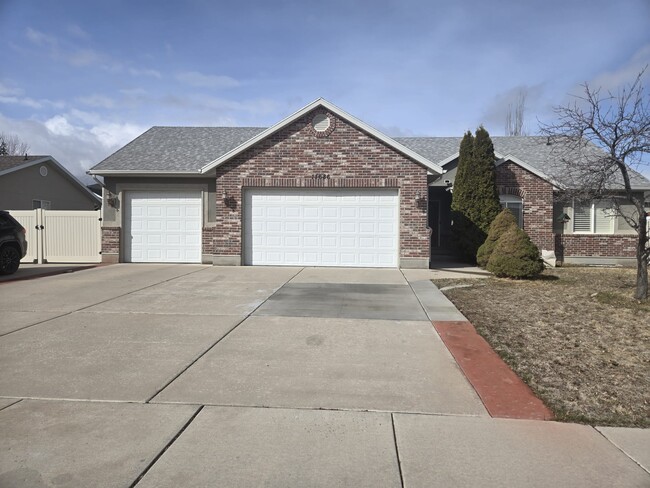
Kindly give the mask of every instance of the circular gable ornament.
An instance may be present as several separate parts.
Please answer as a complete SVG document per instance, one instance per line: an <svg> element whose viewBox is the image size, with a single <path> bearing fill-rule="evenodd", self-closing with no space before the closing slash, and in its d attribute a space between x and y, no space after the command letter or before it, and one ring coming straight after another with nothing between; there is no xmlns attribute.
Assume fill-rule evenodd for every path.
<svg viewBox="0 0 650 488"><path fill-rule="evenodd" d="M44 177L48 175L48 168L45 166L41 166L39 169L39 171L40 175Z"/></svg>
<svg viewBox="0 0 650 488"><path fill-rule="evenodd" d="M308 126L312 133L314 135L318 138L322 138L327 137L334 131L336 124L336 119L330 113L323 111L319 111L313 115L311 122Z"/></svg>
<svg viewBox="0 0 650 488"><path fill-rule="evenodd" d="M330 128L331 122L330 118L324 113L317 113L312 120L312 125L313 129L317 132L325 132Z"/></svg>

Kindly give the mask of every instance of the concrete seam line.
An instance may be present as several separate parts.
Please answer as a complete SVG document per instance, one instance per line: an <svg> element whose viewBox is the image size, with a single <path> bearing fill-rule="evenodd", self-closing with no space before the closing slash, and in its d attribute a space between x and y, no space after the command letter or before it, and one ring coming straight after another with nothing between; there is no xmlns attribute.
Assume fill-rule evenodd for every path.
<svg viewBox="0 0 650 488"><path fill-rule="evenodd" d="M286 281L281 287L270 295L249 313L239 322L215 342L210 346L186 367L176 375L161 388L144 402L148 403L165 389L169 386L192 366L204 356L237 328L257 310L286 284ZM301 269L296 275L302 271Z"/></svg>
<svg viewBox="0 0 650 488"><path fill-rule="evenodd" d="M202 405L210 407L231 408L270 409L305 411L322 411L383 414L415 415L420 416L476 418L487 418L487 415L448 413L411 411L381 410L338 407L325 407L317 406L313 407L303 406L271 405L237 404L214 403L206 402L159 401L158 401L148 403L152 405ZM66 401L78 401L76 400L63 400ZM49 400L59 400L57 399L46 399ZM125 402L116 402L120 404Z"/></svg>
<svg viewBox="0 0 650 488"><path fill-rule="evenodd" d="M61 315L57 315L57 316L42 320L32 324L27 325L11 331L0 334L0 337L2 337L22 330L53 320L70 314L74 312L63 312Z"/></svg>
<svg viewBox="0 0 650 488"><path fill-rule="evenodd" d="M21 402L22 401L22 397L21 399L16 399L18 400L5 406L1 408L0 407L0 411L4 410L16 404Z"/></svg>
<svg viewBox="0 0 650 488"><path fill-rule="evenodd" d="M162 456L171 446L183 433L189 426L202 410L204 407L201 405L194 413L190 418L181 428L176 434L163 448L145 468L144 470L128 488L134 488L150 470L155 464Z"/></svg>
<svg viewBox="0 0 650 488"><path fill-rule="evenodd" d="M589 426L593 429L606 440L609 444L613 445L616 449L637 465L647 473L650 474L650 471L635 459L623 449L614 442L607 437L604 433L599 430L597 426Z"/></svg>
<svg viewBox="0 0 650 488"><path fill-rule="evenodd" d="M421 307L429 321L433 321L432 320L426 309L422 303L419 296L418 295L413 288L411 283L408 280L404 274L402 269L398 268L400 272L405 280L407 284L416 298Z"/></svg>
<svg viewBox="0 0 650 488"><path fill-rule="evenodd" d="M393 437L398 468L401 486L404 488L404 481L401 463L397 439L395 421L394 417L394 413L391 413L391 421Z"/></svg>
<svg viewBox="0 0 650 488"><path fill-rule="evenodd" d="M143 403L149 403L173 382L177 379L184 373L218 344L233 331L247 319L250 316L248 315L236 324L222 336L201 353L185 367L181 369L181 371L176 374L151 396Z"/></svg>
<svg viewBox="0 0 650 488"><path fill-rule="evenodd" d="M128 292L124 294L109 298L105 300L95 303L86 306L78 309L63 313L60 315L32 324L26 326L0 335L2 337L43 323L76 313L101 304L147 289L157 285L171 281L175 279L189 275L204 270L200 269L184 274L153 284Z"/></svg>
<svg viewBox="0 0 650 488"><path fill-rule="evenodd" d="M304 271L305 267L301 267L297 273L296 273L279 288L281 288L292 281L295 278L301 273Z"/></svg>

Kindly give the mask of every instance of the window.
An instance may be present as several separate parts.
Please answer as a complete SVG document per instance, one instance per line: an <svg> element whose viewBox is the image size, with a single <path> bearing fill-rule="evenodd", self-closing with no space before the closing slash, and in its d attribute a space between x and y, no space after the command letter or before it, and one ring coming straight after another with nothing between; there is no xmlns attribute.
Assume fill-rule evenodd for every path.
<svg viewBox="0 0 650 488"><path fill-rule="evenodd" d="M33 200L32 201L33 209L39 209L50 210L51 208L51 202L47 200L39 200L35 199Z"/></svg>
<svg viewBox="0 0 650 488"><path fill-rule="evenodd" d="M612 202L607 200L595 201L584 202L574 201L573 210L573 233L613 234L615 228L616 214L612 207Z"/></svg>
<svg viewBox="0 0 650 488"><path fill-rule="evenodd" d="M523 228L523 202L521 198L516 196L510 195L501 195L499 197L501 206L510 210L514 214L517 224L521 228Z"/></svg>

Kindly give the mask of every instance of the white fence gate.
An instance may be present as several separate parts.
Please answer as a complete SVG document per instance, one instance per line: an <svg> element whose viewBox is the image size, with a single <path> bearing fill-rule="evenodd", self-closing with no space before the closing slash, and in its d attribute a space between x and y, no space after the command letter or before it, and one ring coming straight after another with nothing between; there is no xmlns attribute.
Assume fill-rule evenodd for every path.
<svg viewBox="0 0 650 488"><path fill-rule="evenodd" d="M27 231L28 252L21 262L26 263L94 263L101 262L101 211L65 211L36 209L34 210L23 210L9 211L11 215L23 225Z"/></svg>

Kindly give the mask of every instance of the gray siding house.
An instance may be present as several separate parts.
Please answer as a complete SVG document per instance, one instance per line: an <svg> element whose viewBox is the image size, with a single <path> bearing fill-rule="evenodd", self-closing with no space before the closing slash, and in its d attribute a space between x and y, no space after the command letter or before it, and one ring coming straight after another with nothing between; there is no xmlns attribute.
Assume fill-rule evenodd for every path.
<svg viewBox="0 0 650 488"><path fill-rule="evenodd" d="M87 188L51 156L0 156L0 208L10 210L29 210L40 208L51 210L94 210L101 207L101 199Z"/></svg>

